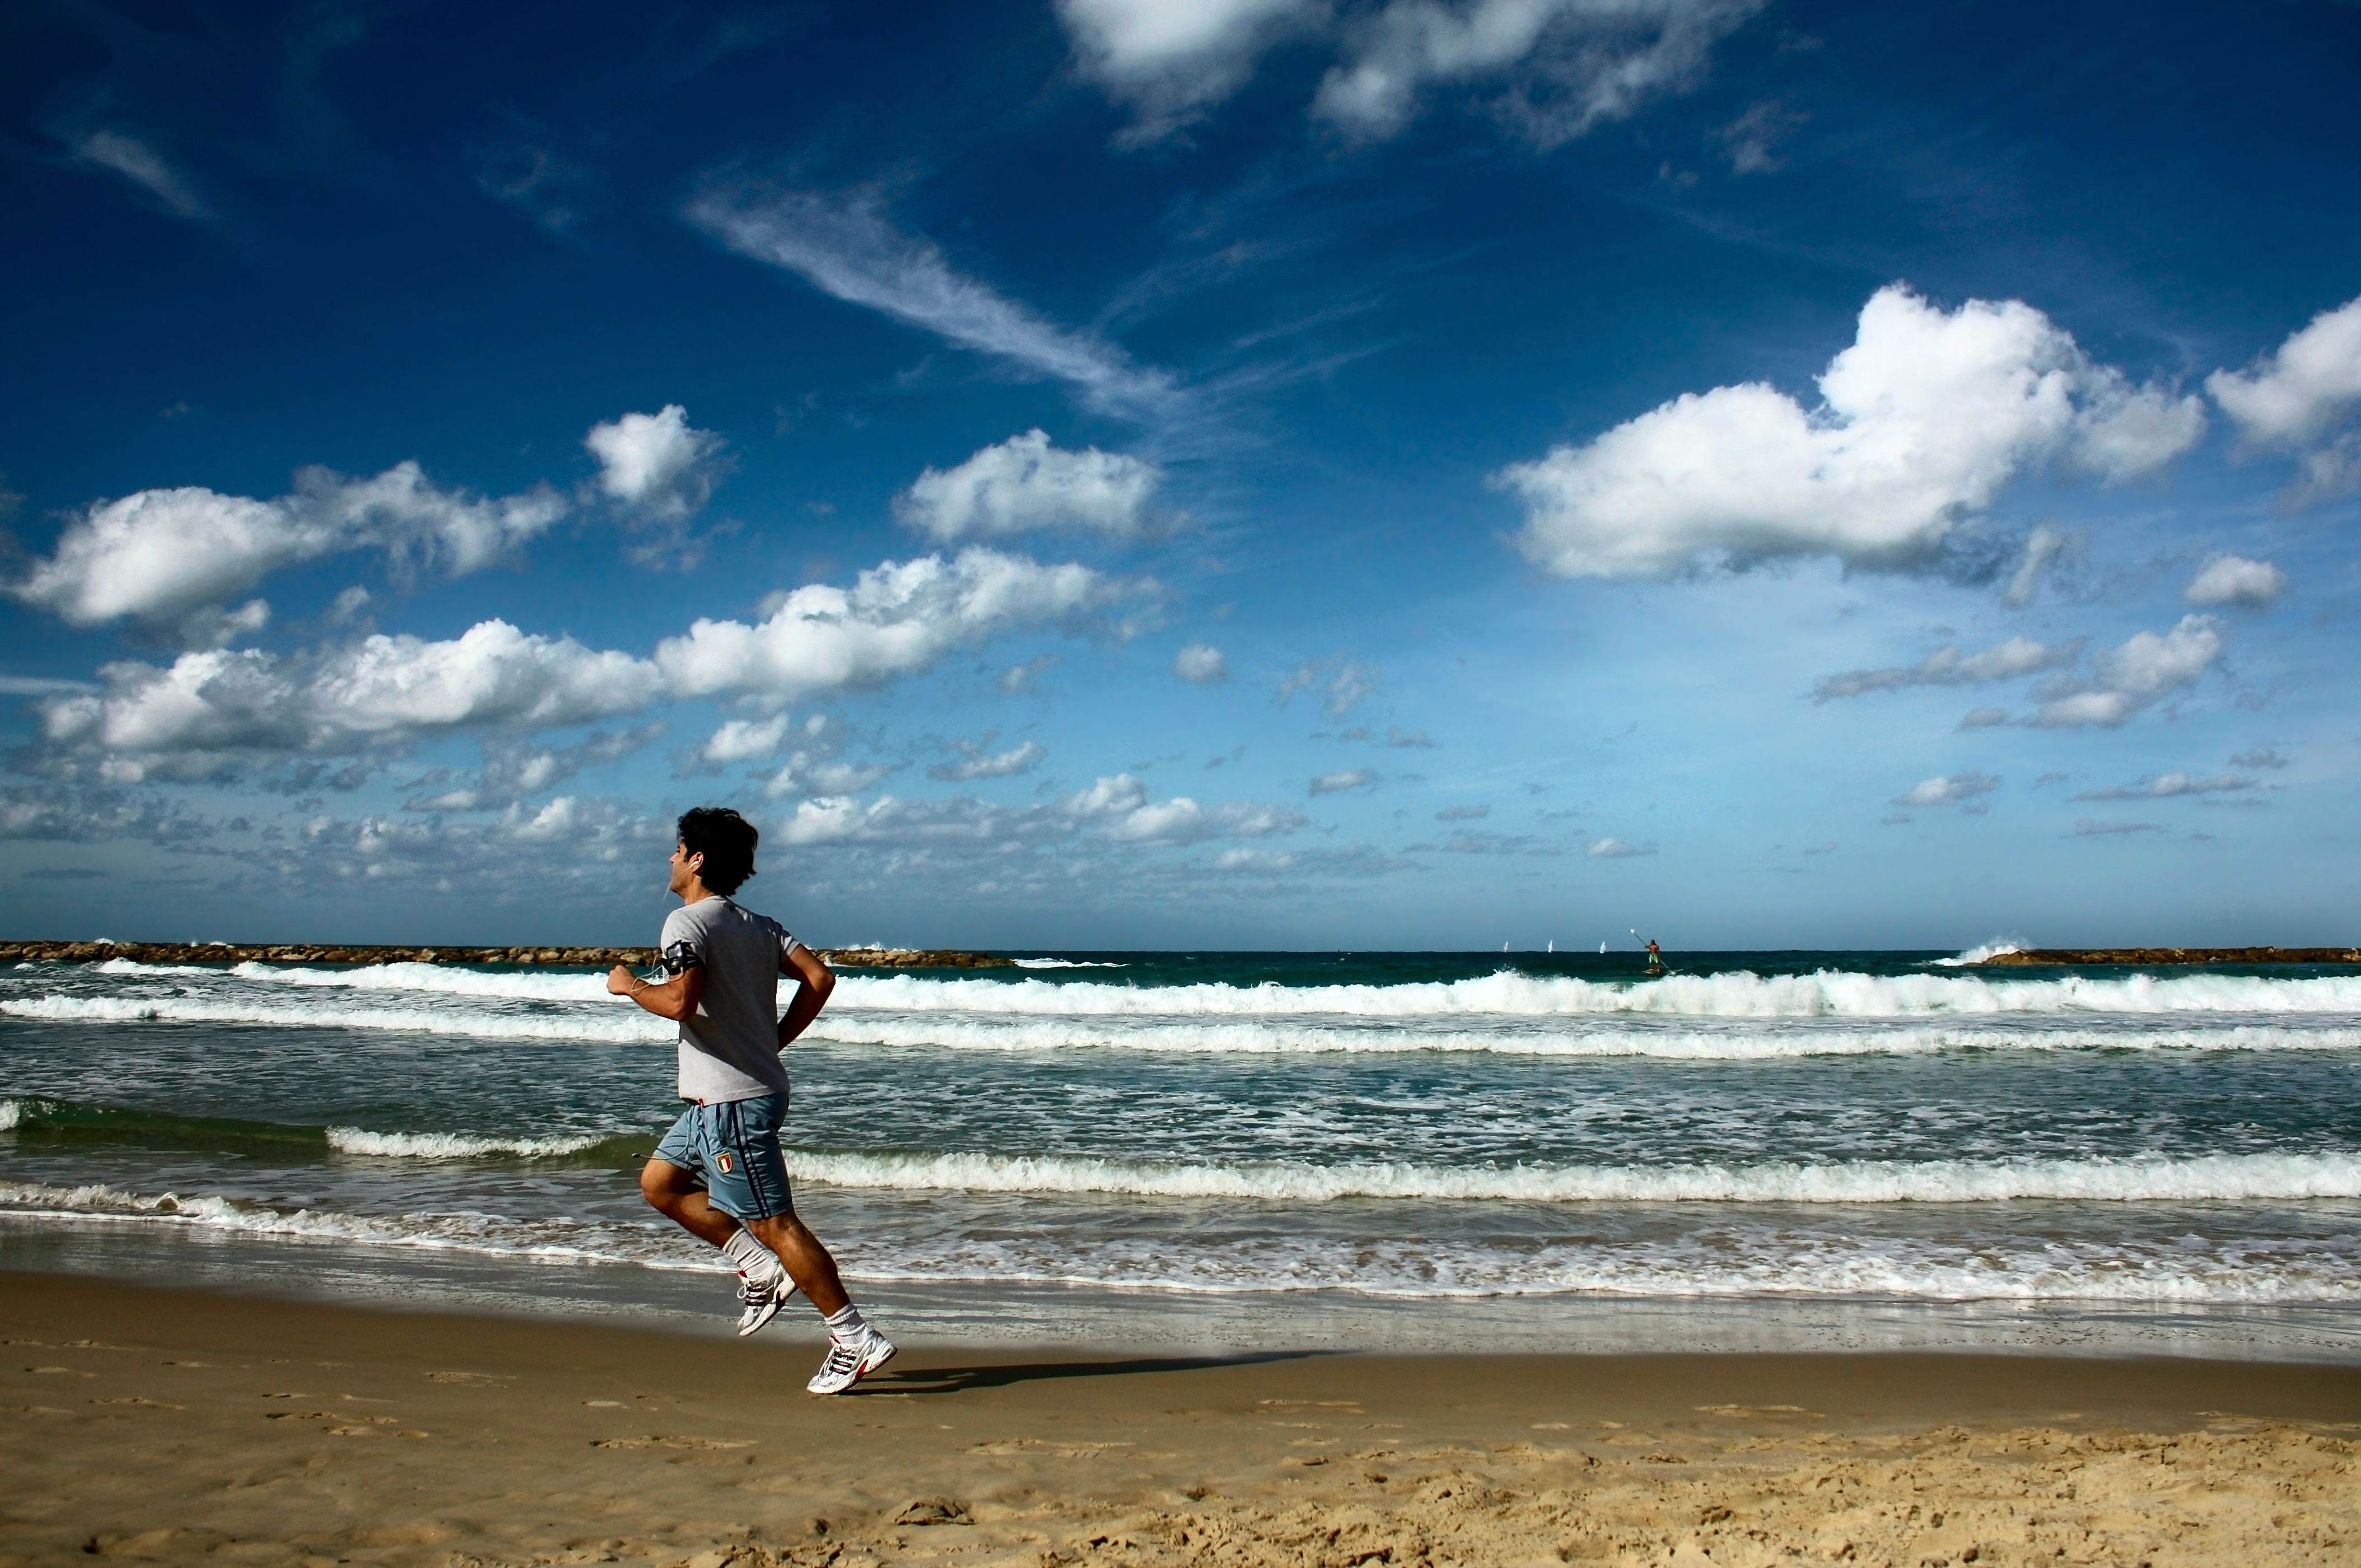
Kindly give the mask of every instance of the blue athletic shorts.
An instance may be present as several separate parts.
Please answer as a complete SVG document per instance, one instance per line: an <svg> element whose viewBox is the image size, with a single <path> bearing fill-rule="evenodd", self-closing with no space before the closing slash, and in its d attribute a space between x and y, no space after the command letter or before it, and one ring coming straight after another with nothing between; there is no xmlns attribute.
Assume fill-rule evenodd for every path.
<svg viewBox="0 0 2361 1568"><path fill-rule="evenodd" d="M787 1096L776 1094L743 1100L689 1105L659 1144L654 1157L688 1170L700 1179L713 1205L742 1222L792 1212L791 1192L778 1135L787 1107Z"/></svg>

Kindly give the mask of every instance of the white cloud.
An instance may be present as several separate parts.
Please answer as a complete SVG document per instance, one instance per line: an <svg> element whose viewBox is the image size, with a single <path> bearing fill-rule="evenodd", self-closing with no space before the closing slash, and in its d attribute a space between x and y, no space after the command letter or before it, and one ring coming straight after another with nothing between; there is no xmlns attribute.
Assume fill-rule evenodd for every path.
<svg viewBox="0 0 2361 1568"><path fill-rule="evenodd" d="M1062 656L1053 652L1038 655L1033 659L1005 669L998 680L999 688L1005 694L1016 695L1034 689L1039 675L1063 663Z"/></svg>
<svg viewBox="0 0 2361 1568"><path fill-rule="evenodd" d="M645 516L666 522L684 521L703 508L727 466L721 453L726 442L716 433L689 427L683 405L670 403L653 415L627 411L613 422L593 424L583 444L602 465L596 487L608 499Z"/></svg>
<svg viewBox="0 0 2361 1568"><path fill-rule="evenodd" d="M886 562L862 572L851 589L816 583L787 592L760 624L700 619L686 635L664 640L655 657L675 692L685 696L748 692L785 698L818 691L872 686L927 669L950 651L1022 626L1071 622L1138 587L1115 582L1078 564L1044 565L981 548L970 548L949 561L932 554L905 562Z"/></svg>
<svg viewBox="0 0 2361 1568"><path fill-rule="evenodd" d="M2031 603L2042 581L2078 542L2071 537L2044 525L2037 525L2026 538L2025 553L2003 593L2004 602L2013 608L2023 608Z"/></svg>
<svg viewBox="0 0 2361 1568"><path fill-rule="evenodd" d="M963 795L948 801L903 800L887 795L867 804L842 797L803 801L779 831L787 842L801 845L868 843L983 852L1011 843L1050 841L1086 832L1122 846L1181 846L1220 838L1262 838L1302 828L1302 815L1280 807L1245 801L1204 806L1184 796L1151 803L1141 782L1127 773L1105 777L1054 804L1002 808Z"/></svg>
<svg viewBox="0 0 2361 1568"><path fill-rule="evenodd" d="M99 776L109 783L136 783L154 777L195 778L291 755L349 753L467 727L544 728L587 722L643 707L661 689L655 665L620 652L594 652L571 640L526 635L505 621L490 620L445 642L379 635L307 657L217 650L184 653L166 669L131 661L104 666L104 692L55 698L41 705L45 739L67 757L94 758Z"/></svg>
<svg viewBox="0 0 2361 1568"><path fill-rule="evenodd" d="M1958 729L1962 731L1971 731L1994 728L2006 723L2010 717L2007 710L1993 707L1982 706L1971 709L1960 719Z"/></svg>
<svg viewBox="0 0 2361 1568"><path fill-rule="evenodd" d="M1476 804L1472 805L1456 805L1442 809L1434 814L1434 820L1444 822L1454 822L1483 819L1489 817L1488 805Z"/></svg>
<svg viewBox="0 0 2361 1568"><path fill-rule="evenodd" d="M1376 775L1368 769L1348 769L1323 773L1312 779L1309 786L1309 794L1313 796L1344 792L1373 784Z"/></svg>
<svg viewBox="0 0 2361 1568"><path fill-rule="evenodd" d="M75 679L8 675L0 675L0 696L45 696L74 693L90 693L99 689L97 683Z"/></svg>
<svg viewBox="0 0 2361 1568"><path fill-rule="evenodd" d="M1059 0L1058 11L1074 44L1078 68L1135 113L1135 124L1117 139L1127 146L1156 140L1194 122L1248 82L1262 53L1291 41L1312 39L1334 57L1310 109L1356 140L1391 137L1416 117L1423 95L1435 87L1470 87L1488 95L1488 106L1507 126L1544 148L1577 137L1602 122L1627 116L1649 99L1692 85L1702 77L1712 45L1761 8L1763 0L1399 0L1338 4L1332 0Z"/></svg>
<svg viewBox="0 0 2361 1568"><path fill-rule="evenodd" d="M2115 481L2155 471L2196 443L2204 429L2201 403L2154 385L2135 389L2119 372L2089 360L2069 334L2025 302L1972 301L1947 313L1896 284L1880 290L1862 309L1855 343L1836 356L1817 382L1823 402L1815 411L1767 384L1749 383L1685 395L1593 439L1499 471L1492 483L1518 494L1527 510L1519 546L1535 564L1565 576L1666 576L1692 565L1828 554L1856 567L1903 569L1930 564L1960 520L1988 508L2007 482L2046 463L2078 466Z"/></svg>
<svg viewBox="0 0 2361 1568"><path fill-rule="evenodd" d="M1345 27L1343 57L1323 80L1312 111L1356 138L1395 135L1414 117L1422 92L1431 84L1498 83L1506 89L1492 105L1504 121L1544 149L1581 137L1601 123L1628 116L1648 99L1691 85L1702 75L1713 45L1761 8L1762 0L1390 0L1374 12L1355 16Z"/></svg>
<svg viewBox="0 0 2361 1568"><path fill-rule="evenodd" d="M1598 859L1636 858L1653 855L1657 852L1653 845L1637 846L1614 837L1605 837L1593 841L1587 847L1585 853L1587 858Z"/></svg>
<svg viewBox="0 0 2361 1568"><path fill-rule="evenodd" d="M1035 741L1027 740L1018 746L998 753L986 753L991 736L979 742L956 742L957 748L962 754L961 761L938 765L928 770L930 777L946 782L962 782L1015 776L1027 773L1048 756L1047 750Z"/></svg>
<svg viewBox="0 0 2361 1568"><path fill-rule="evenodd" d="M762 720L734 719L727 721L698 748L697 760L715 765L724 765L769 756L778 751L789 727L789 716L782 713Z"/></svg>
<svg viewBox="0 0 2361 1568"><path fill-rule="evenodd" d="M1185 681L1201 685L1219 684L1227 680L1228 673L1225 658L1220 649L1208 643L1193 642L1182 647L1176 655L1172 668L1175 674Z"/></svg>
<svg viewBox="0 0 2361 1568"><path fill-rule="evenodd" d="M2003 782L2000 777L1972 769L1951 775L1940 775L1923 781L1889 804L1905 807L1926 807L1965 803L1995 791Z"/></svg>
<svg viewBox="0 0 2361 1568"><path fill-rule="evenodd" d="M583 814L575 797L560 795L529 817L518 813L511 828L511 836L517 840L529 843L571 841L581 829Z"/></svg>
<svg viewBox="0 0 2361 1568"><path fill-rule="evenodd" d="M98 130L75 142L72 154L80 161L111 170L147 190L179 216L193 220L208 219L211 215L185 179L156 151L139 140L114 130Z"/></svg>
<svg viewBox="0 0 2361 1568"><path fill-rule="evenodd" d="M664 726L659 721L616 733L594 733L573 746L548 748L520 742L485 742L485 765L471 782L434 795L414 796L404 803L404 810L478 810L507 806L561 784L585 769L616 762L642 749L662 733Z"/></svg>
<svg viewBox="0 0 2361 1568"><path fill-rule="evenodd" d="M2094 678L2067 684L2053 693L2028 722L2042 728L2096 726L2110 728L2122 724L2171 691L2191 685L2217 660L2224 647L2219 622L2213 617L2191 614L2165 633L2139 632L2099 660Z"/></svg>
<svg viewBox="0 0 2361 1568"><path fill-rule="evenodd" d="M1056 449L1044 431L1037 428L980 450L950 470L928 467L895 502L895 516L906 524L946 543L971 532L1004 536L1033 530L1071 527L1126 538L1146 532L1151 524L1150 503L1163 475L1156 466L1126 455L1105 453L1094 447L1077 452Z"/></svg>
<svg viewBox="0 0 2361 1568"><path fill-rule="evenodd" d="M1812 696L1816 704L1868 694L1926 685L1954 685L2003 680L2071 664L2083 645L2081 640L2059 645L2046 645L2020 634L1975 654L1962 654L1956 645L1941 647L1913 666L1847 671L1817 681Z"/></svg>
<svg viewBox="0 0 2361 1568"><path fill-rule="evenodd" d="M1284 707L1296 693L1326 678L1328 688L1324 705L1331 717L1341 718L1375 690L1375 670L1354 661L1322 660L1305 662L1280 681L1276 692L1276 700Z"/></svg>
<svg viewBox="0 0 2361 1568"><path fill-rule="evenodd" d="M857 762L840 761L804 762L799 757L775 777L764 792L773 797L805 792L821 797L856 795L872 787L900 769L898 764L881 762Z"/></svg>
<svg viewBox="0 0 2361 1568"><path fill-rule="evenodd" d="M2361 298L2320 314L2243 373L2219 369L2207 378L2206 388L2251 445L2295 454L2301 476L2290 498L2299 501L2325 499L2361 484L2361 429L2351 428L2352 416L2361 409Z"/></svg>
<svg viewBox="0 0 2361 1568"><path fill-rule="evenodd" d="M2283 595L2290 584L2284 572L2272 564L2224 554L2209 559L2186 587L2183 597L2190 603L2202 606L2240 605L2254 608L2267 608Z"/></svg>
<svg viewBox="0 0 2361 1568"><path fill-rule="evenodd" d="M369 479L348 479L320 467L301 471L292 494L270 501L222 494L199 487L146 490L92 506L68 524L50 555L8 591L79 626L127 618L164 623L186 617L249 587L282 565L356 549L379 548L394 556L441 560L453 576L477 570L547 528L566 513L564 500L545 487L505 499L478 498L433 486L416 462L404 462Z"/></svg>
<svg viewBox="0 0 2361 1568"><path fill-rule="evenodd" d="M2266 746L2232 754L2227 760L2231 766L2270 770L2274 771L2282 770L2291 765L2291 759L2273 747Z"/></svg>
<svg viewBox="0 0 2361 1568"><path fill-rule="evenodd" d="M686 209L688 219L739 253L801 276L822 291L944 337L961 347L1005 358L1033 372L1067 381L1100 405L1126 412L1166 404L1173 394L1169 376L1137 367L1118 348L1090 334L1064 328L981 282L958 273L933 242L904 236L880 215L874 192L763 192L715 189L696 197Z"/></svg>
<svg viewBox="0 0 2361 1568"><path fill-rule="evenodd" d="M2115 822L2089 818L2080 818L2073 825L2072 835L2079 837L2116 837L2167 830L2162 825L2138 822Z"/></svg>
<svg viewBox="0 0 2361 1568"><path fill-rule="evenodd" d="M2181 772L2168 772L2136 784L2086 791L2070 797L2077 801L2114 801L2194 796L2250 791L2257 787L2256 780L2234 775L2197 778Z"/></svg>
<svg viewBox="0 0 2361 1568"><path fill-rule="evenodd" d="M1137 112L1137 125L1121 139L1133 144L1155 139L1188 123L1236 91L1251 76L1257 56L1273 43L1327 20L1332 8L1326 0L1059 0L1057 11L1073 41L1079 68Z"/></svg>
<svg viewBox="0 0 2361 1568"><path fill-rule="evenodd" d="M812 714L799 726L790 725L783 715L765 721L745 721L743 729L731 723L716 733L715 741L727 740L729 750L745 752L744 760L769 754L793 744L780 766L763 781L765 796L774 799L801 795L819 798L851 796L868 790L906 764L898 762L845 761L842 754L851 732L845 722L830 714ZM682 773L692 772L701 765L722 766L728 763L708 761L713 746L709 741L706 753L683 759Z"/></svg>
<svg viewBox="0 0 2361 1568"><path fill-rule="evenodd" d="M180 805L158 799L152 794L134 798L118 790L60 788L48 783L38 786L0 786L0 839L82 842L105 839L139 839L159 843L187 843L211 837L214 828Z"/></svg>
<svg viewBox="0 0 2361 1568"><path fill-rule="evenodd" d="M1730 154L1733 171L1740 174L1769 172L1779 169L1784 161L1776 151L1776 144L1789 132L1808 118L1773 100L1755 102L1736 119L1715 133Z"/></svg>
<svg viewBox="0 0 2361 1568"><path fill-rule="evenodd" d="M1166 802L1142 805L1108 828L1108 836L1122 842L1170 845L1191 844L1219 837L1261 837L1292 830L1304 823L1301 815L1282 807L1242 802L1203 807L1188 796L1177 796Z"/></svg>

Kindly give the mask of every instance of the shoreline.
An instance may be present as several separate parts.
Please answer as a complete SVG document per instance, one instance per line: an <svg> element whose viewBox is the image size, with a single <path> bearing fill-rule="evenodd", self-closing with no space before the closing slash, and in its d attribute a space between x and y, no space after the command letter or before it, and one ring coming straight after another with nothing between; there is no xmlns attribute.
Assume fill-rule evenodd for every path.
<svg viewBox="0 0 2361 1568"><path fill-rule="evenodd" d="M1208 1355L909 1343L895 1363L841 1399L804 1397L813 1345L768 1336L746 1342L583 1323L402 1312L0 1272L0 1440L8 1447L0 1563L111 1556L434 1564L598 1560L741 1568L936 1563L1362 1563L1891 1562L2333 1563L2361 1538L2361 1368L1930 1354L1378 1355L1289 1352Z"/></svg>
<svg viewBox="0 0 2361 1568"><path fill-rule="evenodd" d="M1291 1351L1391 1355L1449 1353L1473 1341L1483 1354L1936 1354L2018 1358L2158 1359L2361 1367L2361 1312L2350 1303L2223 1305L2130 1301L1612 1295L1580 1293L1400 1296L1332 1290L1192 1292L1077 1282L920 1278L865 1273L855 1265L846 1271L859 1299L923 1339L998 1346L1005 1354L1052 1344L1177 1354ZM737 1310L719 1266L673 1266L397 1246L319 1237L224 1234L153 1220L71 1216L22 1210L0 1212L0 1273L44 1274L88 1281L170 1279L208 1293L268 1294L320 1305L404 1313L467 1313L522 1321L601 1322L690 1336L726 1335Z"/></svg>

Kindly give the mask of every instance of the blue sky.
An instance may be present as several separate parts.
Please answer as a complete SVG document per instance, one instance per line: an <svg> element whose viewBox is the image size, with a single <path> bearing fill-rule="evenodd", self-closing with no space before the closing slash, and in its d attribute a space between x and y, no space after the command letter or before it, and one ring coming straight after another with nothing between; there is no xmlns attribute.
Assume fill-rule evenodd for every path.
<svg viewBox="0 0 2361 1568"><path fill-rule="evenodd" d="M1713 0L1036 0L940 6L17 6L6 24L0 557L0 872L9 934L211 939L640 940L653 927L674 814L728 801L764 828L763 870L745 895L817 941L1061 947L1581 948L1641 928L1676 948L2349 940L2355 929L2361 492L2361 8L2347 5L1877 7Z"/></svg>

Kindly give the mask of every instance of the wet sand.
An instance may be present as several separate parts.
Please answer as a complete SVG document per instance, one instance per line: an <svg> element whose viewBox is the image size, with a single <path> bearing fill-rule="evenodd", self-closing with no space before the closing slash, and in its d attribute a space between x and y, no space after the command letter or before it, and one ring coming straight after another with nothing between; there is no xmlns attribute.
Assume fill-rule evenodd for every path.
<svg viewBox="0 0 2361 1568"><path fill-rule="evenodd" d="M800 1390L818 1354L808 1327L749 1341L551 1320L403 1313L0 1273L0 1563L130 1559L204 1563L448 1564L617 1562L670 1564L1067 1563L1510 1564L1548 1563L1957 1564L2334 1564L2361 1560L2361 1368L2337 1365L1921 1354L1133 1357L916 1344L852 1397L814 1401Z"/></svg>

